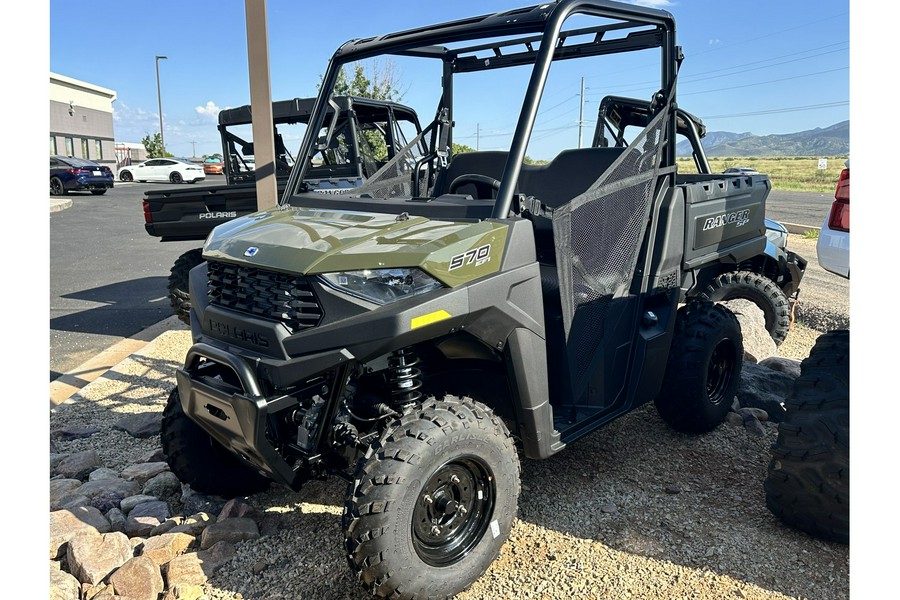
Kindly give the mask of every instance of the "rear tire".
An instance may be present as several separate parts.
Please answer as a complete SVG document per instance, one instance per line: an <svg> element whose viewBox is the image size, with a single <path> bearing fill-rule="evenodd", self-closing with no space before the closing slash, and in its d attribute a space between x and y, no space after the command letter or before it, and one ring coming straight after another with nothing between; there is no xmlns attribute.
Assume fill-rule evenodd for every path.
<svg viewBox="0 0 900 600"><path fill-rule="evenodd" d="M342 522L349 565L366 588L376 596L396 599L447 598L465 589L488 569L511 532L517 509L520 486L520 466L516 448L503 421L482 404L470 399L448 396L441 400L429 399L403 417L371 447L360 462L346 502Z"/></svg>
<svg viewBox="0 0 900 600"><path fill-rule="evenodd" d="M688 433L704 433L710 431L723 422L732 405L739 382L743 358L743 348L740 325L733 313L722 306L701 300L695 300L680 308L677 313L674 335L662 388L654 402L661 417L675 430Z"/></svg>
<svg viewBox="0 0 900 600"><path fill-rule="evenodd" d="M170 182L174 184L178 184L183 183L183 179L180 173L176 171L175 171L170 174Z"/></svg>
<svg viewBox="0 0 900 600"><path fill-rule="evenodd" d="M249 495L266 489L272 482L247 466L186 415L183 410L177 386L171 393L163 413L161 432L162 449L171 470L180 480L199 492L230 498Z"/></svg>
<svg viewBox="0 0 900 600"><path fill-rule="evenodd" d="M801 374L795 381L792 395L785 400L786 412L775 443L772 447L772 456L764 486L767 506L772 513L787 524L818 538L849 544L849 419L849 330L827 332L819 337L809 355L801 364Z"/></svg>
<svg viewBox="0 0 900 600"><path fill-rule="evenodd" d="M191 269L203 263L202 249L193 249L183 254L176 259L168 278L168 290L170 303L174 312L183 323L190 325L190 311L191 303L189 291L189 275Z"/></svg>
<svg viewBox="0 0 900 600"><path fill-rule="evenodd" d="M769 277L750 271L735 271L721 274L714 279L698 297L714 302L719 302L737 299L745 299L753 302L763 311L767 330L777 346L784 341L790 330L790 302L781 289Z"/></svg>
<svg viewBox="0 0 900 600"><path fill-rule="evenodd" d="M56 177L50 178L50 191L51 195L55 196L59 196L66 195L67 191L64 186L61 180Z"/></svg>

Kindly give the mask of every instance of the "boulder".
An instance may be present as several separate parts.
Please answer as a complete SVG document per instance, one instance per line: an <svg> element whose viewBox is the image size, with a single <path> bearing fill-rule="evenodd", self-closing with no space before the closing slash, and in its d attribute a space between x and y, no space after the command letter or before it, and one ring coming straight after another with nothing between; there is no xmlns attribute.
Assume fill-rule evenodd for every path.
<svg viewBox="0 0 900 600"><path fill-rule="evenodd" d="M125 563L108 578L114 588L117 595L136 600L158 600L159 595L164 591L164 584L159 566L150 558L143 556L136 556Z"/></svg>
<svg viewBox="0 0 900 600"><path fill-rule="evenodd" d="M67 545L67 562L69 572L77 578L82 583L98 584L112 572L133 557L133 551L127 536L119 532L100 534L93 531L79 533L73 537Z"/></svg>

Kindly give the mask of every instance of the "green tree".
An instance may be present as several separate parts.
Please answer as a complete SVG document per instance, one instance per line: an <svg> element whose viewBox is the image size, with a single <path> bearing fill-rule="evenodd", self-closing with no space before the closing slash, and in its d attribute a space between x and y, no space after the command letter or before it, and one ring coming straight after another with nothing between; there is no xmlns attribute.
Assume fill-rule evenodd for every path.
<svg viewBox="0 0 900 600"><path fill-rule="evenodd" d="M393 62L388 61L384 62L375 61L367 67L360 63L354 63L352 67L352 75L348 77L347 66L342 67L338 74L334 89L334 95L349 95L396 102L402 101L404 94L399 88L399 76L398 71ZM321 79L317 87L321 87Z"/></svg>
<svg viewBox="0 0 900 600"><path fill-rule="evenodd" d="M160 133L156 131L151 138L151 134L146 134L142 140L142 143L146 151L149 158L157 158L165 156L171 157L173 154L167 151L163 155L162 146L162 137Z"/></svg>
<svg viewBox="0 0 900 600"><path fill-rule="evenodd" d="M452 143L452 154L456 155L461 153L476 152L476 149L464 144Z"/></svg>
<svg viewBox="0 0 900 600"><path fill-rule="evenodd" d="M399 102L405 94L399 88L399 75L394 63L390 61L380 62L376 60L367 67L360 63L353 63L352 68L352 74L348 77L348 70L345 64L338 73L334 89L334 95L341 96L355 96L387 101ZM360 132L362 138L361 142L369 146L376 160L385 160L387 156L387 148L385 140L379 132L372 130L365 130ZM321 76L316 88L321 89L322 78Z"/></svg>

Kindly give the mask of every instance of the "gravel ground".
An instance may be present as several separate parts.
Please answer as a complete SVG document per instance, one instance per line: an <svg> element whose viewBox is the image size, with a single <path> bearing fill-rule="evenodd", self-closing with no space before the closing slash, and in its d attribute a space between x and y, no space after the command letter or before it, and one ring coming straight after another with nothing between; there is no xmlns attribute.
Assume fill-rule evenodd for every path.
<svg viewBox="0 0 900 600"><path fill-rule="evenodd" d="M838 600L849 598L849 546L818 541L783 525L765 508L762 486L777 429L766 423L764 437L754 437L744 429L726 424L701 437L676 433L665 425L651 404L621 418L544 461L524 461L518 520L496 563L457 600L494 599L621 598L719 600L728 598ZM250 498L256 507L281 515L278 534L238 545L235 561L210 579L206 594L211 600L262 599L362 599L368 597L348 570L342 548L340 517L346 484L335 479L310 483L297 493L278 486ZM191 341L187 329L170 331L90 385L66 405L51 413L50 427L92 425L102 428L93 438L59 444L63 453L95 448L106 466L120 470L159 444L156 440L137 440L111 427L125 413L161 411L173 385L173 368L180 365ZM821 332L799 320L778 351L780 356L803 359ZM847 300L834 300L831 284L826 291L808 285L801 296L807 315L840 313ZM815 263L815 241L791 239L792 248Z"/></svg>
<svg viewBox="0 0 900 600"><path fill-rule="evenodd" d="M765 438L753 437L742 428L724 425L703 436L687 436L670 430L649 404L588 436L546 461L524 461L518 520L500 556L486 574L456 598L463 600L506 598L683 598L717 600L724 598L785 598L837 600L849 597L849 547L818 541L781 524L765 508L762 486L776 429L768 423ZM280 514L279 534L239 545L233 564L213 576L206 591L210 599L361 599L367 597L348 570L342 550L340 515L346 487L339 479L309 483L298 494L277 486L250 499L258 508ZM170 331L82 391L81 396L51 414L50 427L96 425L103 430L90 439L67 442L60 451L71 452L94 447L105 465L120 470L157 445L156 440L137 440L111 427L126 412L161 411L173 383L173 368L180 364L190 342L187 330ZM780 355L802 359L819 333L799 324L782 345Z"/></svg>

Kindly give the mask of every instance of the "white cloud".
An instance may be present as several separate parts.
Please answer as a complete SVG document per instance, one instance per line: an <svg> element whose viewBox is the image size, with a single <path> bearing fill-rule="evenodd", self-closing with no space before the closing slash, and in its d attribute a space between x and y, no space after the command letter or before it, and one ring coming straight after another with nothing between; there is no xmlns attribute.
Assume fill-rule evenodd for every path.
<svg viewBox="0 0 900 600"><path fill-rule="evenodd" d="M195 107L196 113L204 117L209 117L215 119L219 113L222 109L216 105L213 101L208 101L205 106L199 106Z"/></svg>
<svg viewBox="0 0 900 600"><path fill-rule="evenodd" d="M715 39L710 39L709 41L709 45L712 46L720 45L721 44L721 40L717 38Z"/></svg>
<svg viewBox="0 0 900 600"><path fill-rule="evenodd" d="M140 108L133 108L119 101L113 108L113 118L115 122L144 123L158 119L158 114L148 112Z"/></svg>

